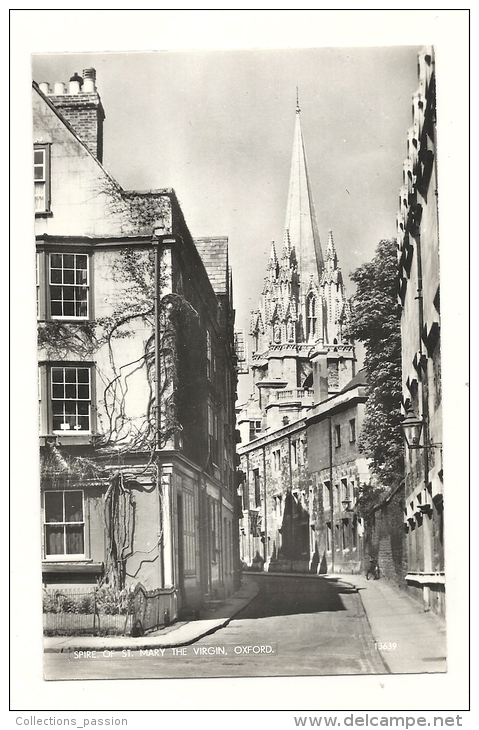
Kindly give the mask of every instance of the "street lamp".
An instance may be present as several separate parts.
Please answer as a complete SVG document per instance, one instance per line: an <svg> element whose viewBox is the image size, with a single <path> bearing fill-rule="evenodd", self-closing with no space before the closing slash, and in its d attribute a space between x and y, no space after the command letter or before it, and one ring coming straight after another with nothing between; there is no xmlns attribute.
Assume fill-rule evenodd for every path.
<svg viewBox="0 0 479 730"><path fill-rule="evenodd" d="M442 443L431 443L423 445L419 443L424 425L424 420L416 416L411 408L409 408L405 418L401 423L401 427L407 444L409 449L415 449L442 448Z"/></svg>
<svg viewBox="0 0 479 730"><path fill-rule="evenodd" d="M415 416L413 410L409 408L405 418L401 423L401 427L407 444L410 449L418 449L423 447L419 443L422 430L424 424L423 419Z"/></svg>

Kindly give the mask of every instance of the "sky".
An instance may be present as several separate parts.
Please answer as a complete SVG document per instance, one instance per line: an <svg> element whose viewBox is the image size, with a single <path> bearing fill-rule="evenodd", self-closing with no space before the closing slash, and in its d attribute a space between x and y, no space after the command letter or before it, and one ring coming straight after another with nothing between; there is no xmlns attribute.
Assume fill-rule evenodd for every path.
<svg viewBox="0 0 479 730"><path fill-rule="evenodd" d="M97 69L97 86L105 111L103 164L124 189L175 188L192 236L221 235L228 236L238 326L248 332L250 311L258 306L272 239L282 246L295 118L296 94L298 90L305 147L322 244L326 246L328 231L331 227L349 295L353 291L347 275L359 265L370 260L380 239L395 237L399 187L402 181L402 164L406 154L406 132L411 123L411 97L417 87L417 46L357 47L258 50L170 51L144 53L35 54L32 61L34 81L67 82L73 74L91 66ZM247 394L248 384L240 379L240 397Z"/></svg>

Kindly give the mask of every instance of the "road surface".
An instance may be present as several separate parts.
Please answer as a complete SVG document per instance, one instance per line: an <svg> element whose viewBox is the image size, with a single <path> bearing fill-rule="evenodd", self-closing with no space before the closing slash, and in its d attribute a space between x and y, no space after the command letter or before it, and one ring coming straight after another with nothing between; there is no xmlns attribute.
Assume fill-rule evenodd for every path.
<svg viewBox="0 0 479 730"><path fill-rule="evenodd" d="M45 653L45 679L81 679L213 677L298 676L368 674L385 674L386 670L374 643L359 595L356 590L341 582L323 578L285 577L262 575L254 578L259 584L259 592L256 598L229 622L226 627L188 646L175 649L115 651L112 655L104 656L103 652L97 652L94 657L77 657L72 653Z"/></svg>

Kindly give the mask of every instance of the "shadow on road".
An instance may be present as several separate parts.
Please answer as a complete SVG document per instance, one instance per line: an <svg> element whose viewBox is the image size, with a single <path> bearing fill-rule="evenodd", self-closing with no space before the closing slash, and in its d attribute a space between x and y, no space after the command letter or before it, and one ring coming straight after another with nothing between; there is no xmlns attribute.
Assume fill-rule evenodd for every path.
<svg viewBox="0 0 479 730"><path fill-rule="evenodd" d="M341 598L341 594L356 594L356 589L343 584L337 580L318 577L314 579L297 578L290 576L286 578L261 575L249 575L257 581L259 588L259 592L255 599L236 615L234 619L249 619L301 614L311 614L321 612L343 611L347 610Z"/></svg>

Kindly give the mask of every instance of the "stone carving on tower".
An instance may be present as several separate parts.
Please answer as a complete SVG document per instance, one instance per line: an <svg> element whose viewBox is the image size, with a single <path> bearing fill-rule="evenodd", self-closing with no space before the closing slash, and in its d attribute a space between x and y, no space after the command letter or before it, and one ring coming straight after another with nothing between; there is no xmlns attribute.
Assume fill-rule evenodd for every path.
<svg viewBox="0 0 479 730"><path fill-rule="evenodd" d="M253 418L256 424L261 420L261 430L269 432L299 417L314 404L341 389L354 375L354 348L349 339L349 307L331 229L324 258L321 244L311 189L301 125L300 108L297 102L292 161L287 202L284 236L280 256L273 240L258 309L252 312L250 333L253 339L251 370L253 374L254 393L240 416L239 424ZM313 369L319 373L322 367L322 390L313 384Z"/></svg>

